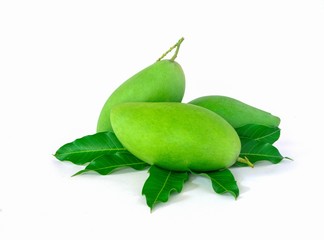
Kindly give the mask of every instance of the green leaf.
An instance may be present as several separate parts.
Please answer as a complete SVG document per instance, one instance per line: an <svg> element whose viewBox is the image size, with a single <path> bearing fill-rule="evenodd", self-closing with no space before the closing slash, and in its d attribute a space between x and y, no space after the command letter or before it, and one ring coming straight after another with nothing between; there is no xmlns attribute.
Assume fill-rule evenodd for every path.
<svg viewBox="0 0 324 240"><path fill-rule="evenodd" d="M101 132L93 135L89 135L75 140L75 141L68 143L64 145L58 149L54 156L59 160L71 161L75 164L81 165L90 162L94 159L99 157L103 155L112 154L119 152L126 152L127 150L122 145L117 138L113 132Z"/></svg>
<svg viewBox="0 0 324 240"><path fill-rule="evenodd" d="M226 169L218 171L202 173L202 175L208 176L211 180L214 191L219 194L230 193L236 200L239 195L239 189L236 181L230 170Z"/></svg>
<svg viewBox="0 0 324 240"><path fill-rule="evenodd" d="M170 193L173 191L180 193L185 182L189 176L188 172L178 172L162 169L156 166L151 166L149 170L149 176L144 185L142 190L142 194L145 195L147 204L152 210L155 204L159 202L167 202L169 198Z"/></svg>
<svg viewBox="0 0 324 240"><path fill-rule="evenodd" d="M249 124L235 129L241 139L253 139L257 141L266 142L271 144L278 140L280 136L280 129L277 127L268 127L263 125Z"/></svg>
<svg viewBox="0 0 324 240"><path fill-rule="evenodd" d="M109 154L100 156L94 159L87 165L85 169L80 171L73 175L74 176L82 174L90 171L94 171L102 175L106 175L109 174L116 169L130 167L136 170L141 170L147 167L149 165L148 164L140 160L133 155L127 152L119 152L115 154Z"/></svg>
<svg viewBox="0 0 324 240"><path fill-rule="evenodd" d="M266 142L262 142L250 139L241 139L241 144L242 144L240 156L241 158L247 157L251 163L255 164L254 163L259 161L266 160L271 162L275 164L279 163L282 159L286 158L281 155L277 148L272 145L271 144ZM234 165L239 166L246 166L245 164L237 163Z"/></svg>

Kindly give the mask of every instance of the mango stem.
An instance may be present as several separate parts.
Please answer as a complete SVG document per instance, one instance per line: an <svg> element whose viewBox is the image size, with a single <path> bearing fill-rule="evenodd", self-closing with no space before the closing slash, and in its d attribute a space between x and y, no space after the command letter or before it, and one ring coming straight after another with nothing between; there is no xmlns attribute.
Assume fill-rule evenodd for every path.
<svg viewBox="0 0 324 240"><path fill-rule="evenodd" d="M239 157L237 160L237 162L243 163L248 165L249 167L253 168L254 167L253 162L252 164L246 156L243 158Z"/></svg>
<svg viewBox="0 0 324 240"><path fill-rule="evenodd" d="M178 40L178 42L174 45L160 57L157 61L160 61L161 60L169 53L175 48L176 48L176 50L174 54L170 60L173 61L175 60L178 54L180 46L184 39L183 36L182 38Z"/></svg>

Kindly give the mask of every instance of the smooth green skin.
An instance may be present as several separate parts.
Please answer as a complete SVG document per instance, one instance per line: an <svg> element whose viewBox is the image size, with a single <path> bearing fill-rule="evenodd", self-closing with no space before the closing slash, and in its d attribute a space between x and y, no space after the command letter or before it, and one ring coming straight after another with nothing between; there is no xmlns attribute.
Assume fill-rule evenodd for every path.
<svg viewBox="0 0 324 240"><path fill-rule="evenodd" d="M112 129L110 119L110 112L112 107L117 104L125 102L181 102L184 95L185 87L185 78L184 73L181 67L177 62L169 60L161 60L153 64L134 75L117 88L108 99L104 105L101 111L97 125L97 132L111 131Z"/></svg>
<svg viewBox="0 0 324 240"><path fill-rule="evenodd" d="M254 124L263 125L271 127L278 127L280 123L280 118L269 113L254 107L232 98L224 96L205 96L193 100L188 103L206 108L218 114L226 120L235 128L241 127L248 124Z"/></svg>
<svg viewBox="0 0 324 240"><path fill-rule="evenodd" d="M183 103L123 103L112 108L111 115L111 120L113 129L117 137L127 150L140 159L151 165L156 165L165 169L177 171L186 171L190 170L199 172L210 171L226 168L234 164L239 156L241 145L240 140L234 128L221 117L211 111L201 107Z"/></svg>

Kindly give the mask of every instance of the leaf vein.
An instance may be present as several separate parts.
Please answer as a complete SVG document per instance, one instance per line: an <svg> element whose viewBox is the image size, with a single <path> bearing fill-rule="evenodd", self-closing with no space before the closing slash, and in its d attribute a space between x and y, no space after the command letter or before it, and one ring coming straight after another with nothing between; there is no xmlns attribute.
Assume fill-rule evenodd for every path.
<svg viewBox="0 0 324 240"><path fill-rule="evenodd" d="M246 153L240 153L240 155L249 156L255 156L266 157L281 158L283 157L281 156L270 155L264 154L260 154Z"/></svg>
<svg viewBox="0 0 324 240"><path fill-rule="evenodd" d="M93 150L87 150L79 151L64 153L57 153L56 156L60 155L73 154L78 154L89 153L102 152L121 151L126 151L126 148L105 148L107 149Z"/></svg>
<svg viewBox="0 0 324 240"><path fill-rule="evenodd" d="M255 140L259 140L270 136L275 134L276 133L280 131L279 129L275 131L268 134L261 136L263 137L255 138Z"/></svg>
<svg viewBox="0 0 324 240"><path fill-rule="evenodd" d="M213 181L217 183L219 186L223 188L223 190L230 192L230 190L229 190L225 187L218 181L216 180L212 177L210 177Z"/></svg>
<svg viewBox="0 0 324 240"><path fill-rule="evenodd" d="M93 170L93 171L107 169L112 168L116 168L122 166L130 166L137 165L146 164L143 162L139 162L137 163L133 163L121 164L113 165L105 167L91 169L89 168L84 170L90 170L88 171Z"/></svg>
<svg viewBox="0 0 324 240"><path fill-rule="evenodd" d="M164 182L162 187L156 197L154 201L153 202L152 206L157 203L157 200L165 187L167 182L169 179L171 175L171 171L169 171L168 176L167 176L165 181Z"/></svg>

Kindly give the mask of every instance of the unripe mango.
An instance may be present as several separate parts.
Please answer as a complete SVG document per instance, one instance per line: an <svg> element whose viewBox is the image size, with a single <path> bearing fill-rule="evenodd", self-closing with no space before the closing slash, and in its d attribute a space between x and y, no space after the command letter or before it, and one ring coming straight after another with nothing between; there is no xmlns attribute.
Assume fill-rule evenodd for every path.
<svg viewBox="0 0 324 240"><path fill-rule="evenodd" d="M232 98L224 96L205 96L193 100L188 103L206 108L216 113L222 117L227 121L235 128L241 127L248 124L254 124L263 125L271 127L278 127L280 123L280 118L271 114L271 113L264 111L254 107Z"/></svg>
<svg viewBox="0 0 324 240"><path fill-rule="evenodd" d="M240 139L232 126L220 116L207 109L189 104L181 103L123 103L113 107L111 113L111 121L113 130L120 142L124 145L127 150L140 159L152 165L156 165L162 168L177 171L211 171L226 168L234 164L238 158L241 147Z"/></svg>
<svg viewBox="0 0 324 240"><path fill-rule="evenodd" d="M185 78L184 73L181 67L177 62L170 60L162 60L156 62L148 67L139 72L127 80L113 92L104 105L101 111L97 125L97 132L110 131L112 130L110 120L110 112L112 107L117 104L125 102L181 102L184 95L185 87Z"/></svg>

